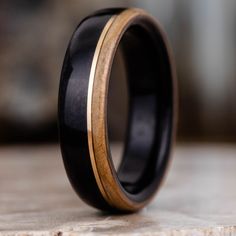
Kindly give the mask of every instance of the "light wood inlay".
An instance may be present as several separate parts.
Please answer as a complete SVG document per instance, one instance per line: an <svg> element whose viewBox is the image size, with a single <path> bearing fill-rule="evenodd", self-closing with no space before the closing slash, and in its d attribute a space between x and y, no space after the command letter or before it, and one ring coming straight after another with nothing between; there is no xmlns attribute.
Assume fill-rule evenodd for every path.
<svg viewBox="0 0 236 236"><path fill-rule="evenodd" d="M92 82L89 87L88 114L89 141L90 145L89 148L91 155L91 161L93 164L93 170L100 190L104 197L110 205L125 210L136 210L141 208L149 202L151 198L143 202L136 202L132 201L125 195L119 182L112 161L110 149L107 134L107 98L110 73L115 53L121 38L123 34L130 25L138 19L147 19L159 28L164 40L166 39L160 27L153 18L142 10L138 9L129 9L124 11L113 19L112 22L108 22L109 26L106 30L106 34L103 34L95 53L93 64L95 64L92 68L91 72L92 78L90 78Z"/></svg>

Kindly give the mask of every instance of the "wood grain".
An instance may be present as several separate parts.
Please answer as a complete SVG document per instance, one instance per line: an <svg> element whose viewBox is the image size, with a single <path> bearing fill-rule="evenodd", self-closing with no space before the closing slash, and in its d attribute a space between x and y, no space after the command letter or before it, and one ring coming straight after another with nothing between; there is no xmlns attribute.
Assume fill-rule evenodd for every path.
<svg viewBox="0 0 236 236"><path fill-rule="evenodd" d="M165 183L153 203L139 213L128 215L106 215L82 203L71 188L64 170L58 146L18 147L0 148L0 235L87 235L155 235L168 236L173 235L177 236L194 235L236 235L236 192L235 188L236 174L235 170L236 164L236 146L222 145L195 145L177 147L174 152L174 158ZM120 148L116 145L114 152Z"/></svg>
<svg viewBox="0 0 236 236"><path fill-rule="evenodd" d="M129 27L140 19L148 21L157 29L164 41L167 48L169 58L172 62L172 55L169 48L168 42L164 33L154 18L149 15L144 11L140 9L128 9L112 17L104 29L96 50L90 74L90 80L88 96L87 120L88 128L88 139L90 156L96 181L103 196L110 205L118 209L128 211L134 211L140 209L150 202L154 194L150 197L141 202L131 200L122 190L122 187L119 181L114 167L111 161L111 154L107 134L107 105L108 89L111 69L114 57L121 39L124 33ZM171 68L171 73L175 84L175 73L173 68ZM175 137L175 132L173 132L173 140ZM175 67L171 63L171 67Z"/></svg>

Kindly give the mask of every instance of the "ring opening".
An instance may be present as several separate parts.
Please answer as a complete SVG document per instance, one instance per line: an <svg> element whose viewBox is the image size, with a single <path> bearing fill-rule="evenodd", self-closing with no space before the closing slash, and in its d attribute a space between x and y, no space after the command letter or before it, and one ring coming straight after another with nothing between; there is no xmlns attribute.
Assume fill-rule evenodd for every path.
<svg viewBox="0 0 236 236"><path fill-rule="evenodd" d="M119 48L121 48L127 77L128 101L128 118L126 128L126 134L124 148L121 162L117 171L117 175L122 186L130 194L137 194L150 187L154 183L159 183L156 178L162 179L168 159L169 152L172 134L173 112L173 92L172 75L168 52L162 36L158 30L148 21L142 21L134 23L126 30L120 42ZM108 106L108 116L110 109Z"/></svg>

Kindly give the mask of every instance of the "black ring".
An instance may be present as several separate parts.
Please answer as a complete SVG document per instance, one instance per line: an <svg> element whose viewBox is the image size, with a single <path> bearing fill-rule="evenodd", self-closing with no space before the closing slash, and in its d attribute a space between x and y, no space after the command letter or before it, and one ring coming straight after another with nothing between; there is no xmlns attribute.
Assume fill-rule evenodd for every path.
<svg viewBox="0 0 236 236"><path fill-rule="evenodd" d="M175 76L171 59L165 36L157 23L151 17L141 10L137 9L108 9L96 13L84 19L74 33L68 47L63 66L61 77L59 95L59 123L61 150L66 170L72 185L81 198L90 205L103 210L135 211L146 205L150 200L160 185L168 164L170 151L175 131ZM100 102L94 99L95 93L99 89L95 81L91 91L90 84L92 79L91 75L94 71L94 76L101 71L105 70L108 78L110 71L110 67L98 68L99 63L92 67L95 60L99 60L103 52L113 58L118 46L121 46L126 67L128 80L129 100L129 117L124 154L119 170L115 173L111 160L107 138L107 131L105 130L104 146L108 150L105 156L108 168L102 169L99 155L103 158L96 146L98 137L92 122L92 131L89 134L88 115L94 121L96 114L88 114L88 104L97 102L99 107ZM92 99L87 98L90 90ZM105 124L106 128L106 113L104 109ZM92 149L89 142L95 143ZM106 43L115 41L114 45ZM97 113L92 108L91 113ZM108 63L112 65L112 58ZM107 100L107 91L104 96Z"/></svg>

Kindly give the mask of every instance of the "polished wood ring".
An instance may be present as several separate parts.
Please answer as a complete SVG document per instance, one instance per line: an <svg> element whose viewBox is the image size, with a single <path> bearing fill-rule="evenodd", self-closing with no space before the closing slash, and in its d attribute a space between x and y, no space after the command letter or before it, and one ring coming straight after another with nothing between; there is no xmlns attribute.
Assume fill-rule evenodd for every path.
<svg viewBox="0 0 236 236"><path fill-rule="evenodd" d="M142 208L151 200L162 181L168 165L171 148L175 134L176 112L176 84L173 62L169 46L166 37L158 23L152 17L142 10L138 9L107 9L98 12L84 19L77 28L72 37L67 50L62 70L59 93L58 113L61 149L66 171L73 187L80 197L91 206L107 211L124 211L129 212L136 211ZM125 149L120 169L116 172L112 162L107 129L107 103L110 74L115 54L119 45L122 46L128 79L130 112Z"/></svg>

